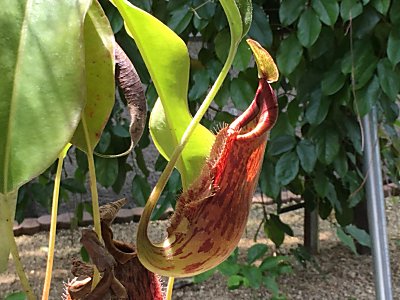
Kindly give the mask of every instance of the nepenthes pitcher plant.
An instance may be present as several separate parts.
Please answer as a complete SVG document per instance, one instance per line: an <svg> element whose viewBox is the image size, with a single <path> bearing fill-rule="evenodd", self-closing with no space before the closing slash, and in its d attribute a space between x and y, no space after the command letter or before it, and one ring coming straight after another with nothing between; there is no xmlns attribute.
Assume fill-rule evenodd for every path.
<svg viewBox="0 0 400 300"><path fill-rule="evenodd" d="M81 241L88 252L94 265L90 265L74 260L72 272L77 277L66 285L65 299L164 299L158 276L179 277L193 276L213 268L226 259L237 245L245 229L253 195L256 187L269 132L275 123L278 113L277 99L270 83L278 79L278 71L270 55L256 41L248 40L255 57L259 73L259 85L254 98L248 109L233 122L218 132L208 158L205 162L200 173L187 190L181 194L167 230L168 236L162 244L153 244L147 234L149 218L144 215L140 221L136 245L114 240L110 226L119 208L125 204L125 200L120 200L102 207L100 212L103 244L99 240L95 232L89 229L83 229ZM94 266L103 274L99 283L92 291L91 284ZM137 96L142 93L132 93Z"/></svg>

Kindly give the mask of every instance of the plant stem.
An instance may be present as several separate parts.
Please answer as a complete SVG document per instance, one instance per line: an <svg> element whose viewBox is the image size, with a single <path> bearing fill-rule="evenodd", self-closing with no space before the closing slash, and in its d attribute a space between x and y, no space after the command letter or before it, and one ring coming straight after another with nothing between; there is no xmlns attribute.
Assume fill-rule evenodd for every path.
<svg viewBox="0 0 400 300"><path fill-rule="evenodd" d="M42 300L46 300L49 298L49 294L52 276L55 244L56 234L57 220L58 208L59 192L61 179L62 175L62 171L63 161L68 151L72 144L67 144L58 157L58 162L56 174L54 183L52 204L51 219L49 238L48 258L47 259L46 271L44 285L42 296Z"/></svg>
<svg viewBox="0 0 400 300"><path fill-rule="evenodd" d="M5 231L7 235L5 238L8 239L8 243L10 246L10 251L12 255L16 270L17 273L24 291L26 293L28 300L35 300L36 298L25 273L24 268L19 256L18 249L15 238L13 232L13 224L12 220L14 219L9 209L5 209L4 213L6 214L6 218L7 230ZM8 203L13 201L8 201L10 197L17 197L17 193L13 194L14 193L5 193L5 199Z"/></svg>
<svg viewBox="0 0 400 300"><path fill-rule="evenodd" d="M172 295L174 283L174 277L169 277L167 288L166 296L166 300L170 300L172 299Z"/></svg>
<svg viewBox="0 0 400 300"><path fill-rule="evenodd" d="M98 193L97 188L96 175L94 161L92 145L90 139L89 131L87 125L85 118L85 114L82 114L82 120L83 128L85 136L87 152L86 151L88 162L90 186L92 201L92 210L93 216L94 228L99 240L102 241L101 234L100 215L99 210ZM97 269L95 267L93 278L93 287L96 286L100 279L100 275Z"/></svg>

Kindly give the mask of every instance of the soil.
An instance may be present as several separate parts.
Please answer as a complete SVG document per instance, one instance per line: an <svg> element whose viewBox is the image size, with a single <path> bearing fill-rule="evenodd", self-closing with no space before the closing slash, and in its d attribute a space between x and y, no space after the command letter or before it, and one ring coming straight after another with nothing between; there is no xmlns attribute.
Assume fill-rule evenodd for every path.
<svg viewBox="0 0 400 300"><path fill-rule="evenodd" d="M354 300L375 299L372 257L368 255L358 256L354 254L337 240L334 227L329 221L320 221L320 253L314 257L316 264L310 264L305 268L299 264L296 260L292 259L293 272L280 278L279 285L282 293L289 299L339 299ZM200 284L193 284L187 280L177 280L177 285L181 287L174 290L173 300L192 299L213 299L217 300L234 299L270 299L271 295L265 288L255 289L245 288L229 291L226 283L226 279L222 274L217 273L208 280ZM57 235L56 247L51 294L50 299L61 299L63 288L63 282L73 278L69 271L71 259L79 256L80 247L79 242L80 235L79 230L60 230ZM47 233L43 232L32 236L19 236L17 241L21 256L31 283L35 291L39 296L43 285L46 263L48 238ZM393 299L400 299L400 286L396 283L400 282L400 236L397 198L387 200L387 213L392 275ZM286 237L284 243L281 247L280 252L286 253L303 243L303 210L299 210L282 215L282 220L290 225L294 231L294 237ZM253 238L262 216L262 206L254 203L249 219L247 229L240 242L239 247L241 253L246 253L246 249L253 244ZM0 274L0 299L4 299L8 293L20 290L20 284L10 259L8 272ZM113 225L113 230L117 239L133 242L137 223ZM159 221L151 224L151 233L160 239L164 233L166 221ZM274 247L271 242L265 239L264 233L259 233L257 242L267 243L272 255ZM272 212L274 207L268 205L267 210ZM164 287L167 284L164 278Z"/></svg>

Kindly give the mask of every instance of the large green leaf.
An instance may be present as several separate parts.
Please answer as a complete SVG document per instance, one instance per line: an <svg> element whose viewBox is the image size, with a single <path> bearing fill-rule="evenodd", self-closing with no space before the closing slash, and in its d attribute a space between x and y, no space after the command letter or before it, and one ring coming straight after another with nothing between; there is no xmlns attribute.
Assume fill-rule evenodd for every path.
<svg viewBox="0 0 400 300"><path fill-rule="evenodd" d="M123 0L115 0L114 2L124 19L126 28L135 41L143 58L154 83L160 98L154 106L150 119L150 132L155 144L160 152L165 158L169 159L182 136L192 117L189 111L187 102L189 71L189 57L187 48L183 41L168 27L151 15ZM199 172L205 158L209 153L214 137L212 133L202 126L198 126L184 150L181 157L177 163L177 167L186 183L191 182Z"/></svg>
<svg viewBox="0 0 400 300"><path fill-rule="evenodd" d="M93 151L99 140L113 107L115 97L114 94L115 89L114 84L114 36L110 24L101 7L97 1L93 1L84 22L85 61L86 87L86 105L84 111L85 118L81 120L71 142L85 152L87 151L87 145L85 137L83 122L86 122L90 141L90 146Z"/></svg>
<svg viewBox="0 0 400 300"><path fill-rule="evenodd" d="M21 185L39 174L51 164L72 136L78 124L84 103L85 95L84 57L83 34L84 17L91 1L87 0L54 1L46 0L30 5L30 1L10 1L0 12L0 46L2 53L0 60L2 79L0 83L0 130L1 134L0 153L0 194L15 190Z"/></svg>

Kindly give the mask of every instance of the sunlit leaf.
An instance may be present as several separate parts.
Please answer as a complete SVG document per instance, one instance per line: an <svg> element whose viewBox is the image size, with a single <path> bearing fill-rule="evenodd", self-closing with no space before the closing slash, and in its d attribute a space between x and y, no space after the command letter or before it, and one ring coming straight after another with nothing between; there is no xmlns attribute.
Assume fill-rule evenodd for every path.
<svg viewBox="0 0 400 300"><path fill-rule="evenodd" d="M180 140L192 117L188 109L187 99L189 74L189 57L187 48L183 41L170 29L154 17L142 10L132 5L127 0L115 0L114 2L124 19L127 30L134 39L144 60L155 85L160 100L156 102L150 117L150 132L157 147L164 157L169 158ZM182 153L181 159L178 160L177 167L181 174L185 186L195 179L209 152L215 136L200 124L196 129Z"/></svg>
<svg viewBox="0 0 400 300"><path fill-rule="evenodd" d="M84 111L85 119L90 141L90 146L93 150L99 141L114 104L114 37L109 23L100 5L97 1L93 1L86 17L84 25L85 59L86 91L86 103ZM83 128L82 119L70 142L86 152L87 150L87 145Z"/></svg>
<svg viewBox="0 0 400 300"><path fill-rule="evenodd" d="M0 12L0 44L2 51L0 62L3 76L0 82L0 130L3 139L0 145L0 192L5 193L14 190L24 183L39 174L51 164L71 137L79 121L85 98L85 78L82 66L84 65L83 27L84 17L91 1L59 1L55 2L46 0L30 6L28 1L13 1L7 4L7 9ZM29 158L29 163L25 160Z"/></svg>

